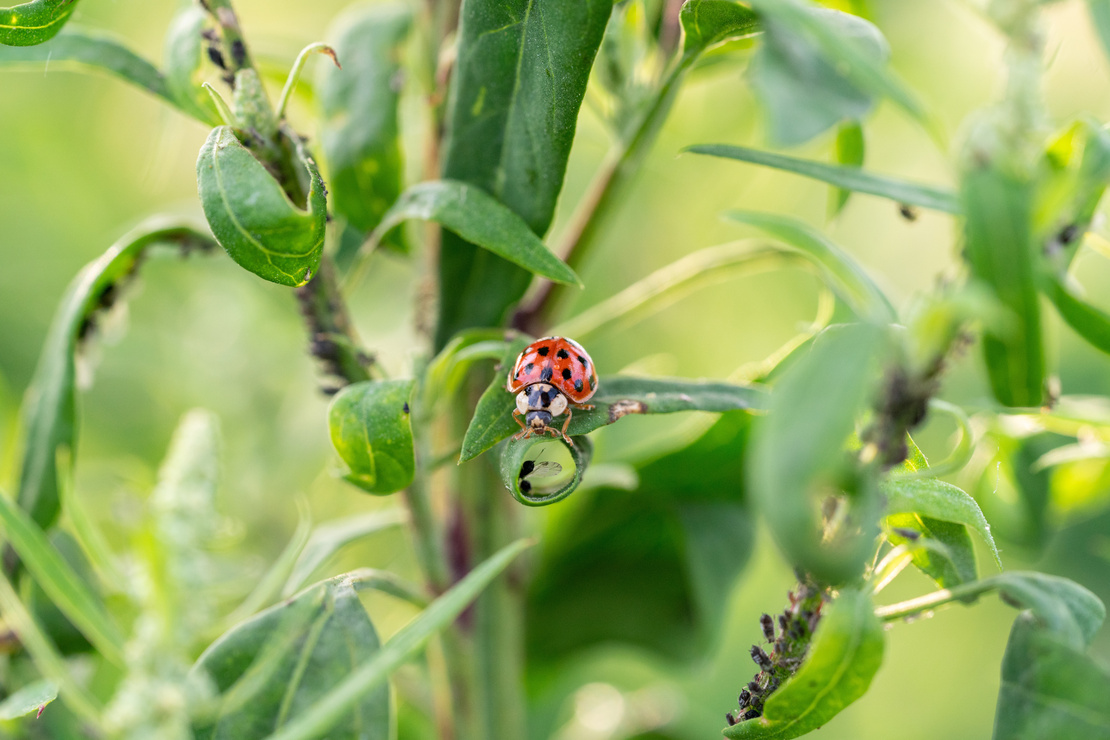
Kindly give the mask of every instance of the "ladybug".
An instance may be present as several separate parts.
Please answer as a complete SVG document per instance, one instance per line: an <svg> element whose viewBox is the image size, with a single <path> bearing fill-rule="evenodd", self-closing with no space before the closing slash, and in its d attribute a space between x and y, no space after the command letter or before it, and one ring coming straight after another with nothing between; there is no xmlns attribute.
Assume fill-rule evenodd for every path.
<svg viewBox="0 0 1110 740"><path fill-rule="evenodd" d="M572 444L566 433L571 417L571 408L589 410L595 407L584 403L595 394L598 383L597 375L591 358L582 346L573 340L563 337L545 337L535 341L523 350L517 359L507 381L507 391L516 394L516 408L513 412L514 418L523 429L513 437L517 439L550 433ZM565 412L566 419L560 430L549 425L551 420Z"/></svg>

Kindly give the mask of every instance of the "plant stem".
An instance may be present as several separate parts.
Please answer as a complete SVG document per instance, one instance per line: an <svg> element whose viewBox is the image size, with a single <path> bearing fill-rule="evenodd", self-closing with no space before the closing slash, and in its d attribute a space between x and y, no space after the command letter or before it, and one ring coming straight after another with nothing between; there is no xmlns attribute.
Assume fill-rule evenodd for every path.
<svg viewBox="0 0 1110 740"><path fill-rule="evenodd" d="M942 589L926 595L894 604L876 608L874 614L886 623L920 614L955 601L970 602L979 596L1003 585L998 575L946 589Z"/></svg>
<svg viewBox="0 0 1110 740"><path fill-rule="evenodd" d="M295 290L309 332L311 353L321 362L328 373L340 382L340 386L370 379L369 369L374 360L361 350L339 288L333 262L327 254L321 261L317 274L305 285Z"/></svg>

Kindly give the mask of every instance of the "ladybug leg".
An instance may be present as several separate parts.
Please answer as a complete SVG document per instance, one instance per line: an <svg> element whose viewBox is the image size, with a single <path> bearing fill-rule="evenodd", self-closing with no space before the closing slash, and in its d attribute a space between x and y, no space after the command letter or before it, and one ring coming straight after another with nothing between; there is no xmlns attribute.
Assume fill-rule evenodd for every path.
<svg viewBox="0 0 1110 740"><path fill-rule="evenodd" d="M521 426L521 431L512 436L515 439L520 439L530 435L530 431L523 423L519 410L514 409L512 413L514 420Z"/></svg>
<svg viewBox="0 0 1110 740"><path fill-rule="evenodd" d="M567 417L561 429L558 433L566 443L573 448L575 446L573 442L566 433L572 417L571 409L568 406L567 413Z"/></svg>
<svg viewBox="0 0 1110 740"><path fill-rule="evenodd" d="M571 403L571 407L583 410L592 410L596 408L596 406L592 404Z"/></svg>

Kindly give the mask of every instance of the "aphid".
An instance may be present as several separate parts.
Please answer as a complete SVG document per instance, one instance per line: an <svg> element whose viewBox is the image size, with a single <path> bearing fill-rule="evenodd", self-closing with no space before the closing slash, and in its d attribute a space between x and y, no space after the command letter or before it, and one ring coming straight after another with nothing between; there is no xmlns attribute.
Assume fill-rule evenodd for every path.
<svg viewBox="0 0 1110 740"><path fill-rule="evenodd" d="M901 203L899 206L899 212L902 217L908 221L913 222L917 220L918 216L918 210L911 205L906 203Z"/></svg>
<svg viewBox="0 0 1110 740"><path fill-rule="evenodd" d="M549 434L562 437L568 444L572 444L566 432L571 419L571 408L587 410L595 407L584 403L596 393L598 381L593 363L586 351L575 341L562 337L545 337L534 342L522 351L508 377L506 389L516 395L516 408L512 414L522 430L513 437L519 439L537 435ZM566 413L566 419L560 430L550 425L552 419Z"/></svg>
<svg viewBox="0 0 1110 740"><path fill-rule="evenodd" d="M771 671L773 668L773 664L770 658L764 650L760 646L753 645L750 650L750 654L754 662L764 671Z"/></svg>
<svg viewBox="0 0 1110 740"><path fill-rule="evenodd" d="M729 726L735 725L737 721L731 712L727 712L726 715L726 720Z"/></svg>
<svg viewBox="0 0 1110 740"><path fill-rule="evenodd" d="M1073 242L1079 235L1079 226L1075 224L1069 224L1062 229L1057 237L1061 244L1067 245Z"/></svg>
<svg viewBox="0 0 1110 740"><path fill-rule="evenodd" d="M751 693L746 689L742 689L738 698L738 702L741 707L744 707L748 705L751 699Z"/></svg>
<svg viewBox="0 0 1110 740"><path fill-rule="evenodd" d="M759 717L761 713L757 710L753 709L752 708L739 717L739 721L744 721L752 719Z"/></svg>
<svg viewBox="0 0 1110 740"><path fill-rule="evenodd" d="M762 693L762 689L757 681L753 680L747 684L747 688L753 696L757 696Z"/></svg>
<svg viewBox="0 0 1110 740"><path fill-rule="evenodd" d="M767 642L775 642L775 635L774 622L771 616L767 614L762 614L760 618L760 622L763 634Z"/></svg>

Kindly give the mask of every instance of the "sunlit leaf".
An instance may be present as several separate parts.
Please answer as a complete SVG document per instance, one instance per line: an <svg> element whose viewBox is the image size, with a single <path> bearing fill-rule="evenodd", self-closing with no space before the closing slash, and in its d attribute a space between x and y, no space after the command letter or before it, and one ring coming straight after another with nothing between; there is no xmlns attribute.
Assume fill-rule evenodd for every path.
<svg viewBox="0 0 1110 740"><path fill-rule="evenodd" d="M350 226L364 236L378 225L384 213L401 193L403 168L399 134L398 114L403 46L412 24L412 10L404 4L356 6L338 18L328 34L342 68L320 64L317 82L318 99L321 112L320 141L329 172L329 184L335 213L345 218ZM339 260L344 261L351 255L340 253Z"/></svg>
<svg viewBox="0 0 1110 740"><path fill-rule="evenodd" d="M713 45L724 41L757 33L760 29L758 17L750 8L731 0L690 0L683 4L680 14L680 21L685 34L683 52L684 56L689 57L699 55Z"/></svg>
<svg viewBox="0 0 1110 740"><path fill-rule="evenodd" d="M283 728L344 681L349 674L380 654L379 638L357 595L356 585L347 574L320 583L238 625L213 643L198 659L194 671L205 672L222 695L217 715L195 727L198 740L248 740L266 737ZM337 717L328 738L357 740L388 740L390 722L389 694L386 686L365 693L344 717Z"/></svg>
<svg viewBox="0 0 1110 740"><path fill-rule="evenodd" d="M548 230L562 185L579 112L592 65L611 12L612 0L559 0L538 5L530 0L469 0L461 5L457 57L451 76L442 177L466 183L489 194L520 217L536 237ZM501 325L510 307L522 297L532 275L507 259L480 251L464 234L443 234L439 264L439 313L434 344L437 350L463 327ZM565 282L577 282L567 274Z"/></svg>
<svg viewBox="0 0 1110 740"><path fill-rule="evenodd" d="M242 144L229 126L221 126L213 129L200 151L196 166L199 194L206 217L214 235L231 257L244 268L269 281L288 286L301 286L316 274L323 250L327 212L324 185L315 164L298 142L296 146L299 164L307 170L311 183L307 204L295 204L261 162Z"/></svg>
<svg viewBox="0 0 1110 740"><path fill-rule="evenodd" d="M581 284L578 276L547 248L520 217L479 188L458 181L442 180L418 184L408 189L383 217L381 223L375 231L376 238L408 218L435 221L474 244L531 272L562 283Z"/></svg>
<svg viewBox="0 0 1110 740"><path fill-rule="evenodd" d="M790 172L821 181L846 190L865 193L908 204L952 214L960 214L960 205L956 193L938 187L918 184L868 172L861 169L828 164L746 147L720 144L707 144L689 147L684 151L738 160Z"/></svg>
<svg viewBox="0 0 1110 740"><path fill-rule="evenodd" d="M21 4L0 9L0 45L19 46L30 46L43 43L58 34L77 6L78 0L32 0Z"/></svg>
<svg viewBox="0 0 1110 740"><path fill-rule="evenodd" d="M890 529L887 537L893 545L907 545L936 543L940 547L916 547L911 554L912 563L942 588L949 588L975 579L978 573L973 543L965 525L910 513L888 515L884 521Z"/></svg>
<svg viewBox="0 0 1110 740"><path fill-rule="evenodd" d="M458 616L531 542L526 540L518 540L500 550L477 566L397 633L368 660L353 668L344 679L312 704L298 713L281 729L269 736L269 740L312 740L321 737L348 715L364 696L386 682L391 673L421 650L428 639L452 623Z"/></svg>
<svg viewBox="0 0 1110 740"><path fill-rule="evenodd" d="M783 740L800 736L819 728L864 694L882 663L884 648L883 624L875 617L870 597L856 590L846 589L841 591L822 617L808 654L801 668L787 683L772 694L765 704L762 717L744 721L722 730L727 738L773 738Z"/></svg>
<svg viewBox="0 0 1110 740"><path fill-rule="evenodd" d="M897 314L887 298L855 260L815 229L791 217L759 212L734 210L726 213L727 217L763 230L802 252L814 262L825 274L827 283L851 308L862 319L884 323L895 322Z"/></svg>
<svg viewBox="0 0 1110 740"><path fill-rule="evenodd" d="M59 450L73 451L76 446L76 427L75 354L80 344L95 330L98 313L112 306L122 287L133 274L147 249L158 244L173 246L185 253L210 250L215 245L211 237L187 225L158 220L141 225L126 235L99 258L85 267L68 287L51 324L23 409L23 422L26 432L18 498L19 504L43 528L49 527L58 516L59 502L56 462Z"/></svg>
<svg viewBox="0 0 1110 740"><path fill-rule="evenodd" d="M840 583L859 574L873 547L873 511L877 496L873 482L857 473L844 449L854 429L856 419L875 388L876 363L885 342L882 329L865 323L830 327L817 337L807 352L796 360L781 376L771 396L768 415L757 422L750 451L749 484L771 532L791 563L827 583ZM818 500L846 489L849 495L840 505L851 503L852 516L860 528L825 543L818 511Z"/></svg>
<svg viewBox="0 0 1110 740"><path fill-rule="evenodd" d="M845 121L840 124L837 129L835 152L836 161L850 171L854 170L859 171L863 164L865 156L865 140L862 126L859 121ZM838 188L830 194L830 214L834 216L839 215L847 203L851 194L851 190L844 188Z"/></svg>
<svg viewBox="0 0 1110 740"><path fill-rule="evenodd" d="M328 416L332 444L350 470L345 479L369 493L388 494L403 489L412 482L415 469L410 403L414 382L410 380L366 381L347 386L331 401Z"/></svg>
<svg viewBox="0 0 1110 740"><path fill-rule="evenodd" d="M1001 560L988 523L974 498L954 485L934 479L905 479L891 478L881 483L881 489L887 500L887 514L907 513L967 526L975 530L989 547L1001 569Z"/></svg>

